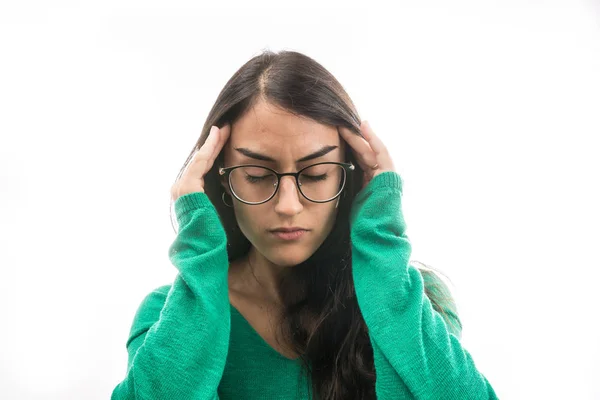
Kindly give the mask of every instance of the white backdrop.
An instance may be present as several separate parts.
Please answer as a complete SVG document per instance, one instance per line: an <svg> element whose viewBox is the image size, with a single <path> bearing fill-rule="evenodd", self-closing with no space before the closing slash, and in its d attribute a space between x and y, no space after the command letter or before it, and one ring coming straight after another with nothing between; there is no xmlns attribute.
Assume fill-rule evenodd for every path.
<svg viewBox="0 0 600 400"><path fill-rule="evenodd" d="M169 217L169 191L221 87L244 62L264 49L303 51L334 73L352 97L361 115L385 141L404 180L404 209L414 257L448 274L463 323L463 344L502 399L600 399L600 325L598 321L599 215L600 6L590 1L406 1L394 8L381 2L302 2L301 6L285 6L275 2L232 2L201 6L199 1L107 1L1 2L0 16L0 397L4 399L105 399L125 376L127 359L125 344L134 313L145 295L154 288L172 282L176 273L166 254L175 236Z"/></svg>

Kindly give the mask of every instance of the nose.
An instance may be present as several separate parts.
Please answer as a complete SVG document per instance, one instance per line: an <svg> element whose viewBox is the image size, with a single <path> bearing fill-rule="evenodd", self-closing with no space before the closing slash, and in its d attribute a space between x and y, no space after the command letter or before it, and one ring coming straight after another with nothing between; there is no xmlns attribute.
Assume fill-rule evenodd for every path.
<svg viewBox="0 0 600 400"><path fill-rule="evenodd" d="M303 206L300 200L301 195L298 191L294 177L290 176L283 176L280 181L280 186L276 195L276 199L275 212L288 216L292 216L297 214L303 210Z"/></svg>

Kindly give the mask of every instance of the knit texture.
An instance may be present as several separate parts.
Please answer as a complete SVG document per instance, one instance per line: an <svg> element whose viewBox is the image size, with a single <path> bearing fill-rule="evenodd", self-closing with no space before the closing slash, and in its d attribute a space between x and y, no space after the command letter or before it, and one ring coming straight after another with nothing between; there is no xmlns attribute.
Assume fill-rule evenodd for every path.
<svg viewBox="0 0 600 400"><path fill-rule="evenodd" d="M195 192L179 197L174 206L180 229L169 251L169 258L178 271L173 284L161 286L147 295L136 312L126 344L128 360L126 377L113 389L111 399L162 399L166 400L241 399L311 399L310 384L303 375L300 359L290 360L273 349L229 302L228 290L226 236L216 210L205 193ZM377 399L491 400L497 397L489 382L477 369L473 359L460 342L461 324L447 286L433 274L423 274L409 262L411 249L401 208L402 178L395 172L389 171L377 175L356 196L351 211L352 272L359 306L368 328L374 355ZM425 288L448 298L444 315L435 310L425 292Z"/></svg>

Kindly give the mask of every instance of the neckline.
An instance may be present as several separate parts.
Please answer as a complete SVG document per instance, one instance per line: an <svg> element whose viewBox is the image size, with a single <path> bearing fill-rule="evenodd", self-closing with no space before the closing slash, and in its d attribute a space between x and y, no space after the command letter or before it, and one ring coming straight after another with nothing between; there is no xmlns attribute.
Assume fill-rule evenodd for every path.
<svg viewBox="0 0 600 400"><path fill-rule="evenodd" d="M288 361L292 362L296 362L300 361L300 357L293 358L289 358L285 356L273 348L254 328L237 308L235 308L230 302L230 307L231 311L239 316L243 321L246 326L251 332L254 337L260 342L262 346L267 348L268 350L279 358Z"/></svg>

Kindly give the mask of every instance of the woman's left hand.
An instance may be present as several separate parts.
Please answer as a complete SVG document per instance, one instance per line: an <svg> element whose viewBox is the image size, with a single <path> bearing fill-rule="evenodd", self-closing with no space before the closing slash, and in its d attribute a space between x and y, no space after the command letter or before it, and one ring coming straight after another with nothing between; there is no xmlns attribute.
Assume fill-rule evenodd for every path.
<svg viewBox="0 0 600 400"><path fill-rule="evenodd" d="M363 184L363 188L376 176L384 172L391 171L395 171L395 167L387 149L381 140L377 137L366 120L361 122L361 131L363 138L347 128L340 125L338 131L342 137L351 147L354 155L357 161L364 172Z"/></svg>

